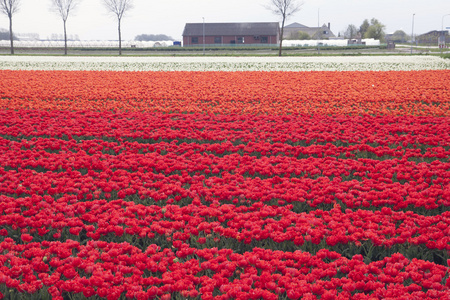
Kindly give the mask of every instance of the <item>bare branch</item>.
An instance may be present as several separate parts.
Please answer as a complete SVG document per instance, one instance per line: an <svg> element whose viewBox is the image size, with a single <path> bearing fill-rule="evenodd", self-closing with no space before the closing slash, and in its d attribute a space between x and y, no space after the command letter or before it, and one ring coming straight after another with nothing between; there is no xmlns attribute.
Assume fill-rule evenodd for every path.
<svg viewBox="0 0 450 300"><path fill-rule="evenodd" d="M20 4L20 0L0 0L0 8L1 12L2 12L9 17L11 17L19 10Z"/></svg>
<svg viewBox="0 0 450 300"><path fill-rule="evenodd" d="M9 22L10 43L11 54L14 54L14 45L13 39L14 41L13 32L12 26L13 24L12 19L14 14L19 10L20 2L20 0L0 0L0 11L9 17Z"/></svg>
<svg viewBox="0 0 450 300"><path fill-rule="evenodd" d="M270 0L269 4L264 6L265 8L269 10L273 13L282 17L288 18L299 11L300 11L304 3L294 0Z"/></svg>
<svg viewBox="0 0 450 300"><path fill-rule="evenodd" d="M67 39L66 22L71 11L73 11L79 3L80 0L51 0L53 10L58 14L59 14L63 21L64 37L64 54L68 55L67 54Z"/></svg>
<svg viewBox="0 0 450 300"><path fill-rule="evenodd" d="M103 2L105 6L109 12L117 17L118 24L119 46L119 55L123 54L122 53L121 44L121 22L122 18L127 11L133 8L133 0L103 0Z"/></svg>
<svg viewBox="0 0 450 300"><path fill-rule="evenodd" d="M282 45L284 30L285 21L290 17L301 9L303 2L296 0L270 0L269 4L264 7L271 11L275 14L281 17L282 21L280 32L279 55L281 56L282 49Z"/></svg>
<svg viewBox="0 0 450 300"><path fill-rule="evenodd" d="M121 20L124 14L129 10L133 8L133 1L131 0L103 0L103 2L108 11L116 16L120 20Z"/></svg>
<svg viewBox="0 0 450 300"><path fill-rule="evenodd" d="M60 15L63 21L67 21L69 15L71 11L73 11L79 3L79 0L51 0L53 9L56 13Z"/></svg>

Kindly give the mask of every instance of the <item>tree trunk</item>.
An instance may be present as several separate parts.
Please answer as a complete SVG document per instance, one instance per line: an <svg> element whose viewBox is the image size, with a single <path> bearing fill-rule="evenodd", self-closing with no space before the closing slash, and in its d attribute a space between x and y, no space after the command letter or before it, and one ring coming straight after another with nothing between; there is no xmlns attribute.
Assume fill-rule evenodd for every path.
<svg viewBox="0 0 450 300"><path fill-rule="evenodd" d="M14 55L14 50L13 39L12 22L12 14L9 14L9 21L10 37L10 46L11 54Z"/></svg>
<svg viewBox="0 0 450 300"><path fill-rule="evenodd" d="M280 40L279 51L278 56L282 57L282 46L284 30L284 25L286 17L284 14L283 16L281 29L280 32L281 30L280 36Z"/></svg>
<svg viewBox="0 0 450 300"><path fill-rule="evenodd" d="M67 40L66 25L66 20L63 20L64 26L64 39L65 43L64 48L64 55L67 55Z"/></svg>
<svg viewBox="0 0 450 300"><path fill-rule="evenodd" d="M118 27L119 43L119 55L122 55L121 42L121 21L119 17L118 23Z"/></svg>

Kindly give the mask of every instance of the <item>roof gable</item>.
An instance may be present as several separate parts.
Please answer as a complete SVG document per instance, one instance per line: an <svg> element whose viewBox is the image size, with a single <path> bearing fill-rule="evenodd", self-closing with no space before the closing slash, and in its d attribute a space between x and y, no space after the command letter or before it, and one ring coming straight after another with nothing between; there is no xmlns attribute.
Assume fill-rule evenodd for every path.
<svg viewBox="0 0 450 300"><path fill-rule="evenodd" d="M290 24L284 27L285 28L306 28L308 27L304 25L296 22L291 24Z"/></svg>
<svg viewBox="0 0 450 300"><path fill-rule="evenodd" d="M419 35L419 37L422 36L433 35L438 36L444 34L444 35L448 34L448 30L434 30L430 31L426 33Z"/></svg>

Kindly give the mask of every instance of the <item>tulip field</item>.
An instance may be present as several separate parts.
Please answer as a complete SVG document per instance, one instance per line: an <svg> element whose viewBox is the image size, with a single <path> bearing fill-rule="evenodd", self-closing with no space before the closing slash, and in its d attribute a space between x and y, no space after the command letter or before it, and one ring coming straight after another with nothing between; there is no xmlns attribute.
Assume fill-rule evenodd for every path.
<svg viewBox="0 0 450 300"><path fill-rule="evenodd" d="M416 58L322 58L315 61L298 58L283 60L243 58L175 60L140 61L104 59L97 62L80 58L0 57L0 299L322 299L450 299L450 61L434 57Z"/></svg>

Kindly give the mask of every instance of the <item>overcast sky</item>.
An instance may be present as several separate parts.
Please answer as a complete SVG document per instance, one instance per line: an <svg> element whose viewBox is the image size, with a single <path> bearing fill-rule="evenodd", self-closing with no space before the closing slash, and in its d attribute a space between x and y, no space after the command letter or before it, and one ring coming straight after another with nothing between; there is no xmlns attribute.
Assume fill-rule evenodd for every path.
<svg viewBox="0 0 450 300"><path fill-rule="evenodd" d="M386 25L386 33L401 29L411 35L413 15L415 12L414 23L414 33L419 34L434 30L440 30L443 16L450 13L450 0L305 0L301 10L287 21L287 24L297 22L312 27L326 23L331 23L331 30L337 35L339 31L344 31L348 24L353 24L359 27L364 19L376 18L382 23ZM166 34L177 40L181 39L185 23L201 23L204 17L206 22L266 22L281 21L278 17L265 8L270 0L134 0L134 8L128 12L122 21L122 40L133 40L138 34ZM117 20L108 14L101 0L81 0L79 7L70 15L67 24L68 34L77 35L83 40L117 40ZM63 30L61 17L51 11L51 0L21 0L20 10L13 18L13 31L20 34L25 33L38 33L41 39L47 39L53 34L62 34ZM7 29L9 25L7 16L3 14L0 17L0 28ZM444 27L450 27L450 16L446 16L443 23Z"/></svg>

